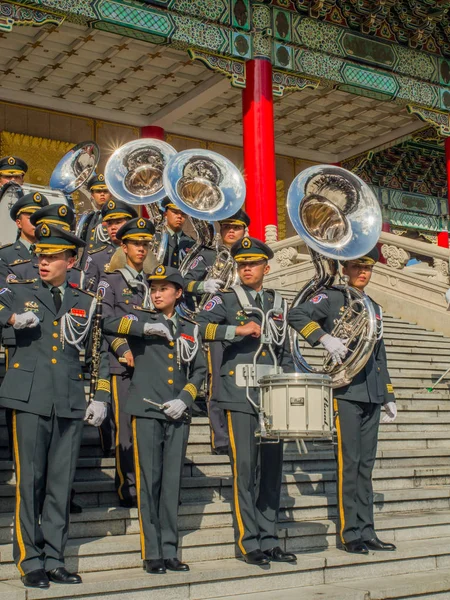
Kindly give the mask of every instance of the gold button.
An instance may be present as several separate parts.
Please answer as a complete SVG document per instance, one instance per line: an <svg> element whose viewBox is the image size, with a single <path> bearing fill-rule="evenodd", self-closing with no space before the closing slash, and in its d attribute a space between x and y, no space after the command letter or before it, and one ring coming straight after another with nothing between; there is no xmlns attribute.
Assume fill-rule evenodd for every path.
<svg viewBox="0 0 450 600"><path fill-rule="evenodd" d="M172 348L175 344L175 342L174 341L170 341L169 344Z"/></svg>
<svg viewBox="0 0 450 600"><path fill-rule="evenodd" d="M264 351L261 353L264 358L266 356L266 352Z"/></svg>
<svg viewBox="0 0 450 600"><path fill-rule="evenodd" d="M230 377L231 376L234 375L234 371L232 370L230 371L229 372Z"/></svg>
<svg viewBox="0 0 450 600"><path fill-rule="evenodd" d="M240 325L244 325L244 322L242 321L241 320Z"/></svg>
<svg viewBox="0 0 450 600"><path fill-rule="evenodd" d="M57 339L58 337L58 333L54 332L56 333L51 334L53 335L53 338Z"/></svg>
<svg viewBox="0 0 450 600"><path fill-rule="evenodd" d="M125 300L125 303L128 304L129 304L129 300Z"/></svg>
<svg viewBox="0 0 450 600"><path fill-rule="evenodd" d="M57 351L58 349L58 347L57 346L53 346L52 349L53 351Z"/></svg>
<svg viewBox="0 0 450 600"><path fill-rule="evenodd" d="M58 325L58 321L53 321L53 325L56 326Z"/></svg>
<svg viewBox="0 0 450 600"><path fill-rule="evenodd" d="M169 366L168 369L169 372L172 372L174 370L172 366Z"/></svg>
<svg viewBox="0 0 450 600"><path fill-rule="evenodd" d="M78 375L79 379L82 379L83 377L83 376L81 373Z"/></svg>
<svg viewBox="0 0 450 600"><path fill-rule="evenodd" d="M18 363L16 363L12 366L14 366L14 368L19 368L20 364Z"/></svg>
<svg viewBox="0 0 450 600"><path fill-rule="evenodd" d="M169 384L173 384L173 380L169 379L168 382Z"/></svg>
<svg viewBox="0 0 450 600"><path fill-rule="evenodd" d="M173 256L177 256L177 252L175 252L174 251Z"/></svg>
<svg viewBox="0 0 450 600"><path fill-rule="evenodd" d="M58 361L54 358L52 358L51 361L53 364L56 364L57 362Z"/></svg>
<svg viewBox="0 0 450 600"><path fill-rule="evenodd" d="M171 359L173 359L174 355L172 354L168 354L168 358Z"/></svg>

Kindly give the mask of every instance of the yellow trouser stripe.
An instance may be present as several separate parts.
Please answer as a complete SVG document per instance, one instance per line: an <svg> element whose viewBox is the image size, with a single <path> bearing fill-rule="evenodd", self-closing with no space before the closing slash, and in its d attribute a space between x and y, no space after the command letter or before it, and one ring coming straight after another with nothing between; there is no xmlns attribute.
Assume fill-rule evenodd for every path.
<svg viewBox="0 0 450 600"><path fill-rule="evenodd" d="M208 348L207 355L207 359L208 371L210 375L209 394L209 401L211 400L213 385L213 375L212 366L211 353L210 348ZM211 445L214 450L215 447L215 439L214 430L211 423L211 419L210 421L211 441Z"/></svg>
<svg viewBox="0 0 450 600"><path fill-rule="evenodd" d="M13 440L16 475L16 495L15 518L15 531L20 552L20 556L17 567L22 576L25 574L21 566L22 562L26 557L26 550L24 545L21 527L20 516L21 495L20 491L21 479L21 470L17 434L16 410L13 410Z"/></svg>
<svg viewBox="0 0 450 600"><path fill-rule="evenodd" d="M233 485L234 501L239 533L239 537L237 543L241 551L245 555L246 553L242 541L244 534L244 527L240 510L238 490L237 458L234 434L231 415L231 411L227 411L227 415L230 441L233 459Z"/></svg>
<svg viewBox="0 0 450 600"><path fill-rule="evenodd" d="M120 483L117 491L120 499L123 499L122 488L124 484L124 479L123 474L121 469L120 456L120 430L119 407L119 403L117 383L117 376L113 375L112 377L113 391L114 412L115 424L115 447L116 467L119 478Z"/></svg>
<svg viewBox="0 0 450 600"><path fill-rule="evenodd" d="M345 525L345 515L343 503L343 463L342 442L340 424L340 419L338 411L338 403L336 397L334 400L334 411L336 415L335 420L335 425L337 434L338 454L338 467L337 471L338 483L338 504L340 528L339 535L342 543L345 543L343 536L343 532Z"/></svg>
<svg viewBox="0 0 450 600"><path fill-rule="evenodd" d="M9 362L9 351L6 347L5 350L5 368L6 372L8 370Z"/></svg>
<svg viewBox="0 0 450 600"><path fill-rule="evenodd" d="M143 527L142 523L141 504L141 473L139 461L139 456L138 443L136 429L136 417L132 415L133 450L136 481L137 498L138 508L138 513L140 529L141 557L144 561L145 557L145 539Z"/></svg>

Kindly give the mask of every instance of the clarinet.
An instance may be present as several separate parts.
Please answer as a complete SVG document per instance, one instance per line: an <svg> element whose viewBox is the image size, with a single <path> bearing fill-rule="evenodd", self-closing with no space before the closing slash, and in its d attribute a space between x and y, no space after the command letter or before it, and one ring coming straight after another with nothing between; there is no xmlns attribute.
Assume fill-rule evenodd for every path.
<svg viewBox="0 0 450 600"><path fill-rule="evenodd" d="M93 319L92 334L92 346L91 369L90 378L89 403L94 400L99 375L100 361L100 355L102 340L101 324L102 314L102 304L103 298L101 294L96 295L97 304Z"/></svg>

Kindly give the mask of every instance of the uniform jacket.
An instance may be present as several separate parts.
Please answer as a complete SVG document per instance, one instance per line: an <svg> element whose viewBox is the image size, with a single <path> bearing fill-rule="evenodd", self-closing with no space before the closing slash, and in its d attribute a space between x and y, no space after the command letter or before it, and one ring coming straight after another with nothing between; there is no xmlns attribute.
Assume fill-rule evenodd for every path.
<svg viewBox="0 0 450 600"><path fill-rule="evenodd" d="M135 306L142 306L144 299L144 291L142 286L135 287L128 283L125 275L119 269L113 273L104 273L99 283L98 289L102 291L103 297L103 317L122 317L129 314L131 307ZM104 335L105 339L108 345L108 350L110 365L110 373L115 374L122 373L126 365L120 363L118 359L124 355L130 348L127 338L114 335ZM131 277L131 273L124 268L123 271ZM148 287L147 280L142 283Z"/></svg>
<svg viewBox="0 0 450 600"><path fill-rule="evenodd" d="M290 310L288 316L288 322L312 346L318 345L320 338L326 333L331 333L334 327L334 320L339 318L345 306L345 295L341 290L333 288L323 290L310 300ZM386 350L381 336L375 346L374 351L363 369L356 375L348 386L335 389L334 394L335 398L361 402L384 403L395 400L393 389L387 367ZM382 312L380 306L371 299L376 313L380 332L382 332Z"/></svg>
<svg viewBox="0 0 450 600"><path fill-rule="evenodd" d="M196 323L179 316L177 329L172 342L160 336L143 336L144 323L150 322L168 324L162 313L133 306L126 317L107 317L103 321L105 335L126 336L135 361L135 366L124 411L136 416L169 420L163 412L142 400L147 398L162 405L169 400L179 398L190 408L206 375L206 365L201 346L201 336L197 334L198 350L189 365L178 359L177 339L183 338L193 349L196 337Z"/></svg>
<svg viewBox="0 0 450 600"><path fill-rule="evenodd" d="M186 254L191 248L195 243L194 239L189 236L183 232L181 234L178 245L178 252L175 251L176 242L175 240L175 236L172 236L169 231L167 249L162 263L166 266L170 266L175 268L179 268L181 262Z"/></svg>
<svg viewBox="0 0 450 600"><path fill-rule="evenodd" d="M84 268L84 276L83 289L96 292L100 279L102 279L105 272L105 269L111 260L118 247L108 243L101 246L96 249L89 251Z"/></svg>
<svg viewBox="0 0 450 600"><path fill-rule="evenodd" d="M200 330L205 341L213 341L217 340L223 342L223 361L220 373L220 384L219 403L226 409L252 414L255 410L246 398L246 388L236 386L236 365L241 364L251 364L260 343L259 338L237 336L232 340L226 340L227 327L243 325L250 321L260 324L261 320L258 314L245 315L238 298L233 289L215 296L196 317L200 326ZM277 364L282 367L284 372L294 372L294 366L287 334L282 347L274 347L277 358ZM270 290L264 290L264 311L274 307L274 292ZM273 361L266 347L256 361L258 365L272 365ZM256 307L256 301L252 298L249 288L242 286L246 293L249 304ZM251 388L251 396L255 404L259 402L258 393L259 389Z"/></svg>
<svg viewBox="0 0 450 600"><path fill-rule="evenodd" d="M33 311L38 317L40 322L37 327L15 330L16 346L10 350L9 367L0 389L0 406L49 417L54 409L58 417L83 419L86 407L85 388L78 349L66 342L63 349L61 338L61 317L66 313L71 313L81 325L87 322L87 318L93 297L88 293L68 286L65 291L62 306L57 314L51 293L39 279L25 282L11 283L11 289L3 288L0 295L0 325L4 327L12 327L6 324L12 314ZM106 353L101 356L101 364L99 378L103 385L99 385L104 391L99 390L96 395L97 400L109 402L109 371Z"/></svg>

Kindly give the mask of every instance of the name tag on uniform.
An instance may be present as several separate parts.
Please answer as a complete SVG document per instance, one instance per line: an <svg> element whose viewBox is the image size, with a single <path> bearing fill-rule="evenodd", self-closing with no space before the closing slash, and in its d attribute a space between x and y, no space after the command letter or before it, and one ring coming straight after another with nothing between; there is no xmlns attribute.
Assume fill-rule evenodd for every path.
<svg viewBox="0 0 450 600"><path fill-rule="evenodd" d="M192 336L182 333L180 337L189 341L193 343L195 342L195 338Z"/></svg>
<svg viewBox="0 0 450 600"><path fill-rule="evenodd" d="M70 311L70 314L79 317L86 317L86 311L83 309L72 308Z"/></svg>

